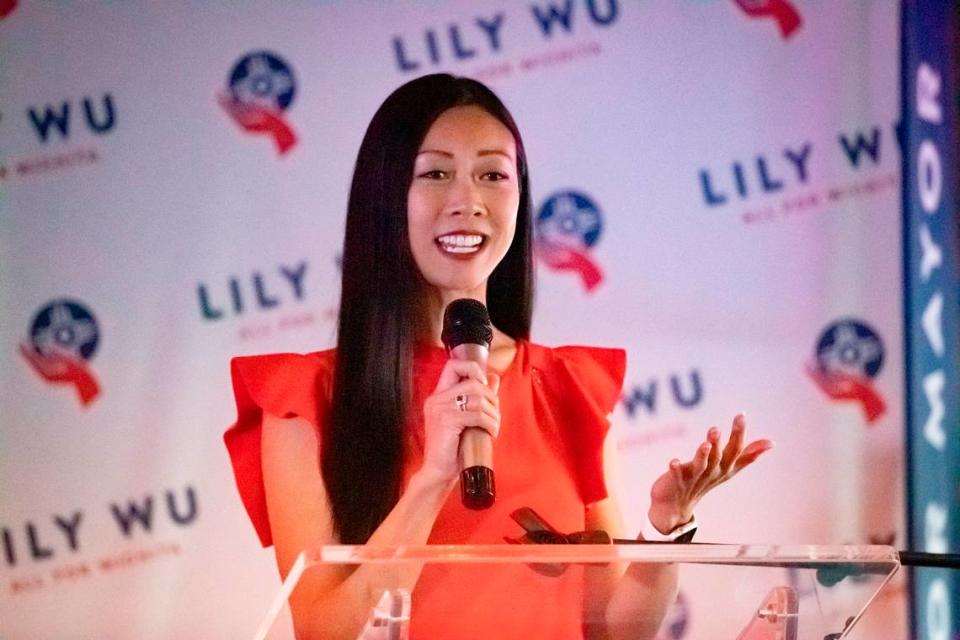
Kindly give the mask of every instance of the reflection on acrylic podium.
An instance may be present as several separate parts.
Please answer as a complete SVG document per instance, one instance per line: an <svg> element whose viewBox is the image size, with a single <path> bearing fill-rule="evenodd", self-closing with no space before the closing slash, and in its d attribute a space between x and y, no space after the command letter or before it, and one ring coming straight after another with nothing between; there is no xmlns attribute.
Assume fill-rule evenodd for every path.
<svg viewBox="0 0 960 640"><path fill-rule="evenodd" d="M444 638L486 638L534 640L557 636L557 617L572 621L561 638L583 638L583 630L599 623L604 613L593 613L581 603L590 572L618 563L678 564L680 593L692 587L698 594L695 615L667 615L658 638L721 640L839 640L847 636L878 593L900 567L897 551L886 546L793 546L674 544L419 546L380 548L360 546L321 546L303 551L275 598L254 638L258 640L293 639L294 635L288 598L310 572L332 565L354 569L367 564L377 584L370 596L369 610L347 636L365 640L416 640ZM472 584L495 585L501 601L515 601L519 606L480 607L421 594L421 588L408 589L411 574L439 579L453 592L461 593ZM563 605L548 594L579 593L575 611L558 611ZM643 627L651 621L621 619L622 629ZM541 628L553 629L546 635L536 633Z"/></svg>

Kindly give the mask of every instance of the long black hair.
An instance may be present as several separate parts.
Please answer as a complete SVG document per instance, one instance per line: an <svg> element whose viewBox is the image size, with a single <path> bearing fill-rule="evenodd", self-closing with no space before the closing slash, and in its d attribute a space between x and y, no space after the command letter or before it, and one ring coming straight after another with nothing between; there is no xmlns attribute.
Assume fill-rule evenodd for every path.
<svg viewBox="0 0 960 640"><path fill-rule="evenodd" d="M321 468L339 541L344 544L364 544L395 505L401 493L412 389L413 350L422 326L424 282L411 254L407 226L407 196L413 177L415 157L429 128L444 111L457 106L479 106L510 129L516 143L520 198L515 237L505 256L488 279L487 302L493 325L516 340L529 338L533 293L533 266L531 204L525 152L517 126L505 106L491 90L475 80L437 73L410 81L394 91L375 113L359 149L349 198L344 243L336 360L330 416L321 437Z"/></svg>

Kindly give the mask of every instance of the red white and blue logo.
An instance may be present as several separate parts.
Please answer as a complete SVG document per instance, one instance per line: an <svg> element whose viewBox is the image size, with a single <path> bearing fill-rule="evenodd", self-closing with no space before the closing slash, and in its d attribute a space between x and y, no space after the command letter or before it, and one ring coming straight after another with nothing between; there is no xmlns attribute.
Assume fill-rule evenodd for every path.
<svg viewBox="0 0 960 640"><path fill-rule="evenodd" d="M591 256L591 252L601 236L603 225L601 211L594 201L585 194L574 191L561 191L550 196L541 207L536 222L536 251L540 259L550 268L557 271L571 271L578 275L586 291L591 291L603 281L603 274Z"/></svg>
<svg viewBox="0 0 960 640"><path fill-rule="evenodd" d="M100 387L87 362L95 355L98 346L100 334L96 320L87 307L73 300L61 299L49 303L39 310L31 324L29 342L20 345L20 352L40 377L50 384L62 384L74 387L82 405L87 406L100 395Z"/></svg>
<svg viewBox="0 0 960 640"><path fill-rule="evenodd" d="M815 363L807 367L808 373L821 390L834 401L852 401L860 404L868 424L872 424L885 413L886 404L873 385L873 380L882 368L884 357L883 343L877 332L859 320L847 318L834 322L823 331L817 342Z"/></svg>
<svg viewBox="0 0 960 640"><path fill-rule="evenodd" d="M228 78L229 90L218 97L218 101L239 127L249 134L271 136L279 155L283 155L292 149L298 139L283 114L291 105L296 93L296 83L290 65L277 54L267 51L256 51L248 54L239 60L232 69Z"/></svg>
<svg viewBox="0 0 960 640"><path fill-rule="evenodd" d="M783 39L788 39L802 26L802 19L791 0L734 0L740 9L750 18L765 19L771 19L775 21Z"/></svg>

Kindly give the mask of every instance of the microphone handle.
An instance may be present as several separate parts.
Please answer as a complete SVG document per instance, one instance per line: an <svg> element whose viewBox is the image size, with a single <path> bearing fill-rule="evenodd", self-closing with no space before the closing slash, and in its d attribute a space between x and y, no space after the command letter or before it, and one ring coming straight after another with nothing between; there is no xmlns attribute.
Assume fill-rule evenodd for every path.
<svg viewBox="0 0 960 640"><path fill-rule="evenodd" d="M478 427L468 427L461 433L459 451L461 474L461 500L468 509L479 510L489 508L495 502L495 484L493 468L493 439L487 431ZM486 373L489 349L483 344L464 343L451 349L451 354L456 358L477 362Z"/></svg>

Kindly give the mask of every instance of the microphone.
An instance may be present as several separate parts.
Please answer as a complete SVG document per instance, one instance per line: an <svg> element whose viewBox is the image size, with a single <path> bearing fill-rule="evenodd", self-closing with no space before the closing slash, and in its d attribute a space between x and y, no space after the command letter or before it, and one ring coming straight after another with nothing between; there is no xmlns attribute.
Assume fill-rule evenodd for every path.
<svg viewBox="0 0 960 640"><path fill-rule="evenodd" d="M486 307L478 301L467 298L452 301L445 309L441 339L451 356L476 362L486 371L490 345L493 337L491 324ZM459 451L461 474L461 496L463 504L469 509L478 510L489 508L495 502L495 488L493 466L493 439L487 431L478 427L468 427L461 432Z"/></svg>

